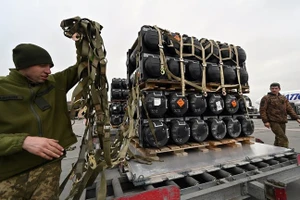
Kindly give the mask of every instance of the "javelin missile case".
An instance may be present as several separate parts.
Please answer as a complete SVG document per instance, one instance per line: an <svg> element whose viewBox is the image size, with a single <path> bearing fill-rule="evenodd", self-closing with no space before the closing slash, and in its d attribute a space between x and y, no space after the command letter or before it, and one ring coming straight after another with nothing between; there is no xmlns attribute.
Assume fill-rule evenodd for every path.
<svg viewBox="0 0 300 200"><path fill-rule="evenodd" d="M285 184L300 178L300 169L297 163L298 154L289 149L254 142L252 135L254 131L254 122L249 118L246 101L248 98L245 94L249 93L248 74L246 66L246 52L242 47L231 44L169 31L153 26L142 26L136 40L128 51L126 64L127 72L126 87L114 79L112 80L111 107L111 118L123 111L117 103L121 99L124 88L129 89L129 95L135 95L135 103L127 101L127 105L135 105L136 111L132 119L122 119L127 123L134 123L134 136L130 144L131 153L153 160L159 160L164 162L154 162L150 165L141 164L135 161L128 161L128 165L122 167L119 174L114 169L108 170L107 183L107 199L138 199L142 198L173 199L153 192L173 186L181 191L170 191L169 194L178 194L176 199L228 199L254 197L258 199L265 199L265 194L263 180L281 178ZM97 199L100 192L95 192L95 188L100 188L100 181L87 191L91 199Z"/></svg>
<svg viewBox="0 0 300 200"><path fill-rule="evenodd" d="M127 84L127 80L124 78L113 78L111 82L110 101L109 108L110 120L111 124L113 127L117 127L123 122L123 118L125 113L129 91Z"/></svg>
<svg viewBox="0 0 300 200"><path fill-rule="evenodd" d="M134 43L127 53L127 77L129 89L138 86L140 91L138 115L135 120L139 125L136 133L138 145L143 148L173 145L182 145L192 142L198 142L216 141L235 138L242 136L250 136L253 132L254 128L244 106L240 106L244 100L244 94L249 93L248 76L246 65L246 53L242 47L208 39L196 37L164 30L154 26L142 26ZM155 145L148 140L151 136L153 141L159 142ZM163 143L156 141L158 137Z"/></svg>

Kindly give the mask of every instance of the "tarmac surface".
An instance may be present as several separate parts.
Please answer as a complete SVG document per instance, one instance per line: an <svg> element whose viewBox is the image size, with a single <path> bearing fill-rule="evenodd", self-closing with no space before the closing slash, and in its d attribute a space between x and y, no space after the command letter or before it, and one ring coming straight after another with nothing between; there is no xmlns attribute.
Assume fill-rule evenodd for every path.
<svg viewBox="0 0 300 200"><path fill-rule="evenodd" d="M289 140L289 147L295 149L296 152L300 153L300 127L298 123L294 120L289 120L286 127L286 134ZM275 136L273 132L265 127L264 126L261 120L262 119L253 119L255 126L255 131L253 135L255 137L261 139L264 143L269 144L274 144ZM287 194L288 200L299 200L300 198L300 180L298 180L287 185Z"/></svg>
<svg viewBox="0 0 300 200"><path fill-rule="evenodd" d="M75 120L73 126L73 130L77 137L78 142L74 145L72 147L74 148L75 146L75 149L71 151L67 151L67 156L62 160L62 164L61 183L69 173L72 167L72 164L76 162L78 157L80 146L81 142L85 127L84 124L84 120ZM72 181L70 180L65 187L65 188L60 196L60 200L63 200L67 198L72 187ZM84 200L84 195L82 195L81 199Z"/></svg>
<svg viewBox="0 0 300 200"><path fill-rule="evenodd" d="M72 146L77 146L74 150L67 152L67 157L63 159L62 166L61 182L63 181L71 169L72 163L76 162L78 155L81 141L84 130L84 120L75 120L73 127L74 132L78 135L78 142ZM286 133L289 139L290 143L290 148L294 148L296 152L300 152L300 128L297 122L293 120L289 120L288 125L287 123ZM271 130L266 128L262 123L261 119L253 119L255 126L255 131L253 135L254 137L258 138L267 144L274 144L274 135ZM288 200L300 200L299 194L300 184L300 180L288 184L287 189ZM60 197L61 200L65 199L68 195L72 185L72 181L69 181ZM83 193L81 199L85 199ZM247 200L254 200L252 197Z"/></svg>

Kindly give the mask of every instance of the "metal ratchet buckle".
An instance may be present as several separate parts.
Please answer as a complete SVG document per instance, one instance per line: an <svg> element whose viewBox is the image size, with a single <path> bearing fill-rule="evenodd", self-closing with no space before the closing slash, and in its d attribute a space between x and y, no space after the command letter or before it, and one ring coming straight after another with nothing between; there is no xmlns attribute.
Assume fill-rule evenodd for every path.
<svg viewBox="0 0 300 200"><path fill-rule="evenodd" d="M76 32L77 33L74 33L71 37L72 40L77 41L81 40L82 36L82 35Z"/></svg>
<svg viewBox="0 0 300 200"><path fill-rule="evenodd" d="M83 175L81 178L77 178L72 182L76 184L82 181L83 179Z"/></svg>
<svg viewBox="0 0 300 200"><path fill-rule="evenodd" d="M106 132L110 132L111 127L109 126L111 125L105 125L104 128L105 133Z"/></svg>
<svg viewBox="0 0 300 200"><path fill-rule="evenodd" d="M122 163L124 163L125 162L125 158L119 158L119 162Z"/></svg>
<svg viewBox="0 0 300 200"><path fill-rule="evenodd" d="M91 169L95 169L97 165L95 157L93 154L88 154L88 157L89 165Z"/></svg>

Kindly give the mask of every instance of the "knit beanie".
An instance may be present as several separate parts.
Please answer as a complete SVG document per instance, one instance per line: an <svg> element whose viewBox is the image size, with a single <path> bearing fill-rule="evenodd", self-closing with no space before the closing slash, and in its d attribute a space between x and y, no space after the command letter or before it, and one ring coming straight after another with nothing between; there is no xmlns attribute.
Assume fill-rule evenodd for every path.
<svg viewBox="0 0 300 200"><path fill-rule="evenodd" d="M54 66L52 59L49 53L44 49L43 48L33 44L18 44L13 50L13 61L17 70L27 68L35 65L46 64L50 64L52 68L53 65Z"/></svg>
<svg viewBox="0 0 300 200"><path fill-rule="evenodd" d="M278 82L274 82L270 84L270 89L272 87L276 87L280 88L280 84Z"/></svg>

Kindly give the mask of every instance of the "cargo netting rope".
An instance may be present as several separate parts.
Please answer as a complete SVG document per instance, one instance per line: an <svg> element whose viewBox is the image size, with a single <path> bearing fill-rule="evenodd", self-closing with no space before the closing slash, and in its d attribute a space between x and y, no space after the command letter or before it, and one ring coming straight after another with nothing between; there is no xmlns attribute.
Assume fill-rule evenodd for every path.
<svg viewBox="0 0 300 200"><path fill-rule="evenodd" d="M160 58L161 68L161 72L166 72L169 79L173 78L173 79L178 81L181 82L182 90L182 95L186 94L185 93L185 84L191 85L193 87L197 89L203 91L204 89L202 85L202 87L194 83L184 79L183 64L183 58L182 47L183 45L182 40L180 40L181 44L180 50L181 49L178 53L180 57L180 67L181 77L178 77L173 74L169 69L168 66L164 52L162 40L162 35L165 34L170 34L170 32L157 27L158 26L154 26L155 29L157 30L159 38L159 45L158 43L159 48Z"/></svg>
<svg viewBox="0 0 300 200"><path fill-rule="evenodd" d="M85 112L84 116L86 120L85 126L86 126L82 139L78 160L73 165L69 174L60 186L60 193L61 193L69 179L73 179L73 186L67 198L65 199L79 199L84 189L93 183L101 171L101 188L98 192L99 199L106 199L106 182L104 172L107 167L111 167L117 164L117 162L113 162L111 158L110 129L108 106L108 96L107 98L108 85L106 75L106 67L107 63L106 56L106 52L101 34L102 26L97 22L85 18L75 17L69 19L63 20L60 25L63 30L66 37L71 38L76 41L77 55L77 63L80 63L78 67L78 77L80 81L75 88L72 95L72 101L80 104L81 108L85 108ZM101 148L95 148L93 141L93 134L96 134L100 142Z"/></svg>
<svg viewBox="0 0 300 200"><path fill-rule="evenodd" d="M150 128L151 132L157 143L154 127L153 123L148 114L145 104L144 95L140 91L139 85L137 80L136 85L133 85L130 91L127 102L127 108L125 114L123 118L123 122L119 126L119 130L118 135L115 140L113 144L113 152L112 154L114 159L118 160L119 164L125 166L127 165L127 160L131 159L137 162L145 164L151 164L155 159L146 157L141 155L134 154L129 148L130 143L136 135L136 131L140 128L140 113L139 111L140 105L145 109ZM138 76L136 73L136 79L138 80ZM135 114L137 119L135 121Z"/></svg>
<svg viewBox="0 0 300 200"><path fill-rule="evenodd" d="M227 45L227 47L220 48L219 44L217 42L216 44L219 50L219 57L218 55L219 61L221 82L222 94L226 96L226 92L225 88L235 87L238 86L238 93L239 97L238 101L243 101L245 106L246 104L246 100L244 96L242 91L242 87L240 75L240 66L238 57L239 57L238 51L236 46L232 45ZM224 76L223 65L223 61L227 61L225 60L231 60L236 64L236 72L237 76L238 84L232 85L225 85L224 83L225 81ZM225 57L224 59L222 56L222 51L225 51L223 50L228 51L229 54L227 58ZM232 60L232 52L234 51L236 58L235 60ZM248 109L246 105L245 107L246 111L246 116L249 117Z"/></svg>
<svg viewBox="0 0 300 200"><path fill-rule="evenodd" d="M145 103L144 99L145 99L144 95L140 93L139 82L139 78L138 74L135 74L135 83L130 90L129 97L127 101L127 108L124 115L123 120L119 127L119 135L115 142L115 146L119 146L120 151L118 158L121 162L121 164L127 164L125 159L127 154L129 159L137 160L135 161L146 164L151 164L154 159L135 154L132 153L129 148L129 145L136 132L141 126L140 121L140 113L138 110L140 103L145 111L151 132L157 145L157 139L156 137L153 123L149 116ZM136 58L137 66L140 58L140 52L138 52ZM160 69L161 74L165 74L165 69L161 64L161 71ZM139 37L136 44L141 45L141 38ZM137 120L133 119L135 114L137 114ZM167 73L167 77L171 75Z"/></svg>
<svg viewBox="0 0 300 200"><path fill-rule="evenodd" d="M186 84L191 86L198 90L202 91L205 96L207 95L207 92L216 92L222 89L222 94L225 95L226 93L226 88L234 88L238 87L240 95L242 91L242 87L240 79L240 68L238 58L238 51L234 45L230 45L221 48L214 40L210 40L203 38L199 40L199 44L195 44L196 39L193 37L191 37L191 43L183 43L182 36L178 33L174 36L170 31L153 26L158 33L159 45L158 43L160 57L161 67L161 74L166 73L169 80L173 79L181 82L182 90L184 90ZM183 57L187 57L192 56L203 62L202 63L203 68L202 71L202 82L201 86L194 83L190 81L184 79L183 66ZM206 81L207 59L212 56L216 57L219 61L221 84L215 89L208 89ZM163 42L162 40L163 36L167 36L170 41L168 47L172 47L179 56L181 77L176 76L169 70L168 66L164 52ZM238 84L225 84L224 74L223 67L223 61L230 60L236 63L236 67L238 80ZM183 53L182 50L185 45L191 48L191 53ZM222 59L221 52L227 50L229 53L228 57ZM236 60L232 60L232 47L234 49ZM201 56L199 56L194 52L198 49L201 53ZM175 47L174 43L175 44L179 45L179 50ZM206 53L207 50L210 53ZM138 57L136 59L138 62Z"/></svg>
<svg viewBox="0 0 300 200"><path fill-rule="evenodd" d="M239 57L238 51L236 46L232 45L228 46L232 48L233 48L236 55L236 60L234 61L236 65L237 76L239 88L238 93L240 98L244 103L246 111L246 115L249 119L249 113L246 100L245 96L243 95L241 81L240 69L240 65L238 57Z"/></svg>
<svg viewBox="0 0 300 200"><path fill-rule="evenodd" d="M129 159L134 160L141 163L147 164L151 164L152 159L147 158L133 153L132 152L129 147L132 140L135 136L137 130L139 126L139 123L136 123L134 116L136 114L139 120L139 112L137 112L138 107L140 102L142 101L141 98L140 90L138 82L132 86L129 91L128 99L127 100L125 113L123 117L122 123L118 127L118 132L113 143L111 147L111 152L112 160L120 165L120 169L127 166L127 162ZM138 74L134 74L137 81L138 80ZM140 55L138 53L137 57Z"/></svg>
<svg viewBox="0 0 300 200"><path fill-rule="evenodd" d="M228 44L227 48L225 47L221 48L217 42L216 45L217 46L219 51L219 55L217 56L219 60L220 74L221 83L220 87L222 90L222 94L225 95L226 95L226 88L230 88L237 87L238 85L239 89L239 94L242 90L241 91L240 77L239 79L240 75L238 70L237 72L238 80L238 84L230 84L225 85L224 68L224 61L229 60L231 60L232 56L232 51L229 45ZM228 57L223 58L222 55L222 51L224 51L225 50L229 52L229 53ZM238 57L238 53L237 56L235 57Z"/></svg>

